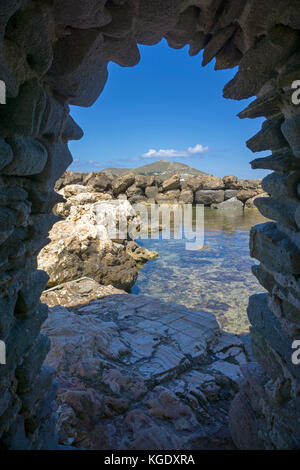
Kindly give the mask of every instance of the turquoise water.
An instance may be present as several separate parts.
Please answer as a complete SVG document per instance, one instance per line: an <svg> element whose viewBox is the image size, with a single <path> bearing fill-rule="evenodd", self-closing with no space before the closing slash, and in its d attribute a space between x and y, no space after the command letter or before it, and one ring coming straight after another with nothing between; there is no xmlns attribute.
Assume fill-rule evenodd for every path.
<svg viewBox="0 0 300 470"><path fill-rule="evenodd" d="M249 295L262 292L263 289L251 272L251 267L255 262L249 255L249 231L252 226L267 221L256 209L248 209L244 212L233 213L221 212L207 207L204 219L205 223L204 248L196 251L186 251L186 240L152 240L138 240L139 244L150 250L156 250L160 257L145 264L140 270L138 279L132 290L132 294L142 294L181 304L194 309L203 309L209 311L215 315L219 324L224 330L234 333L246 333L250 330L246 311Z"/></svg>

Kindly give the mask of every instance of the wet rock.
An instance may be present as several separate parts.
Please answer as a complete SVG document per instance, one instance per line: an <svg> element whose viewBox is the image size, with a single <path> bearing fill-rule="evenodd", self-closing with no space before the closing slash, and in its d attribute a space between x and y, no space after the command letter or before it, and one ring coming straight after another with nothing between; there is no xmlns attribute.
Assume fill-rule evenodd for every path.
<svg viewBox="0 0 300 470"><path fill-rule="evenodd" d="M243 210L244 205L243 204L240 200L235 197L233 197L231 198L218 204L212 204L212 208L220 210Z"/></svg>
<svg viewBox="0 0 300 470"><path fill-rule="evenodd" d="M128 198L130 198L138 196L143 196L143 192L141 188L136 186L136 184L133 184L127 189L126 194Z"/></svg>
<svg viewBox="0 0 300 470"><path fill-rule="evenodd" d="M120 194L125 193L128 188L135 183L135 176L132 172L128 174L120 177L113 183L113 189L114 195L118 196Z"/></svg>
<svg viewBox="0 0 300 470"><path fill-rule="evenodd" d="M144 264L146 262L150 260L152 260L158 257L158 253L154 251L150 251L143 247L139 246L136 242L133 241L129 241L126 245L126 253L128 254L138 263Z"/></svg>
<svg viewBox="0 0 300 470"><path fill-rule="evenodd" d="M232 198L236 197L236 196L238 192L238 190L232 189L226 189L224 193L224 195L225 201Z"/></svg>
<svg viewBox="0 0 300 470"><path fill-rule="evenodd" d="M144 189L152 186L155 182L155 178L154 176L142 175L136 175L135 178L135 185L140 188Z"/></svg>
<svg viewBox="0 0 300 470"><path fill-rule="evenodd" d="M164 193L159 193L156 195L155 200L158 203L167 203L178 202L180 195L181 194L179 189L175 190L169 190Z"/></svg>
<svg viewBox="0 0 300 470"><path fill-rule="evenodd" d="M242 202L244 202L248 200L249 199L253 198L259 194L259 190L255 189L242 189L237 192L236 198Z"/></svg>
<svg viewBox="0 0 300 470"><path fill-rule="evenodd" d="M155 186L147 186L145 190L145 194L148 199L154 199L158 194L158 188Z"/></svg>
<svg viewBox="0 0 300 470"><path fill-rule="evenodd" d="M216 204L220 203L224 201L224 191L222 190L200 190L195 193L195 202L199 204L204 204L205 206L209 206L212 204Z"/></svg>
<svg viewBox="0 0 300 470"><path fill-rule="evenodd" d="M204 175L198 178L201 180L201 189L206 190L217 190L224 189L224 184L222 178L217 177L212 175Z"/></svg>
<svg viewBox="0 0 300 470"><path fill-rule="evenodd" d="M106 173L102 172L92 173L91 177L87 178L83 181L84 184L89 186L90 187L95 191L103 192L108 190L111 188L112 184L112 178L107 175Z"/></svg>
<svg viewBox="0 0 300 470"><path fill-rule="evenodd" d="M179 203L188 204L193 204L194 200L194 196L193 191L189 190L182 190L179 197Z"/></svg>
<svg viewBox="0 0 300 470"><path fill-rule="evenodd" d="M175 175L170 178L164 181L162 185L162 187L163 191L167 191L180 189L180 179L179 175Z"/></svg>

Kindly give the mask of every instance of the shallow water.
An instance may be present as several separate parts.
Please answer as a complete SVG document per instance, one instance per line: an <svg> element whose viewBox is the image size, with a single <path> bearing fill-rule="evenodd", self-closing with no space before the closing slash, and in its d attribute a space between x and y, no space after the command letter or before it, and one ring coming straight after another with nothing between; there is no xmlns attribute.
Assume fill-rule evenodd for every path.
<svg viewBox="0 0 300 470"><path fill-rule="evenodd" d="M205 208L204 221L204 248L196 251L186 250L186 240L172 239L167 240L141 239L137 242L148 249L157 251L160 255L156 260L150 261L141 268L138 279L132 290L132 294L143 294L182 304L190 308L207 310L215 315L219 324L224 330L234 333L249 333L249 324L246 312L249 295L264 292L251 271L251 266L257 262L249 256L249 231L251 226L268 221L255 209L248 209L244 212L233 213L221 212L215 209Z"/></svg>

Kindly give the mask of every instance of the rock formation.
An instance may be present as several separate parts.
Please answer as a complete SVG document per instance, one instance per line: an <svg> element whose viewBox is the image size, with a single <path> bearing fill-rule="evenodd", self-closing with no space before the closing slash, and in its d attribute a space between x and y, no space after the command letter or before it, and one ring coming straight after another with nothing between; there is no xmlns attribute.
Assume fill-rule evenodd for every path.
<svg viewBox="0 0 300 470"><path fill-rule="evenodd" d="M0 79L6 83L6 104L0 104L0 233L1 251L0 338L7 346L6 365L0 365L0 448L19 449L56 448L54 403L56 392L53 371L42 364L49 350L49 339L40 333L41 326L47 317L47 308L40 303L40 296L47 283L47 276L37 268L36 257L47 241L47 235L55 219L52 215L52 207L62 199L54 191L54 184L72 161L67 142L82 137L82 131L69 114L69 105L90 106L102 91L107 79L107 65L110 60L122 66L133 66L139 62L138 43L152 45L166 37L171 47L180 48L188 43L191 56L204 49L203 66L216 57L215 69L238 67L237 75L224 87L224 97L238 100L255 97L252 103L239 114L241 118L266 117L261 130L246 143L253 152L268 150L272 152L268 157L255 159L252 163L253 168L266 168L274 172L262 182L262 188L272 197L255 199L255 204L264 215L275 222L253 228L251 235L251 254L262 263L253 271L268 293L250 300L248 314L253 326L251 332L254 357L259 362L242 367L245 385L234 400L231 410L231 430L234 441L239 448L293 449L300 447L299 365L292 363L293 341L299 337L299 285L300 265L299 216L300 116L297 95L292 83L300 78L299 49L300 5L298 0L152 0L58 0L37 2L32 0L6 0L1 4L0 21ZM154 395L152 409L159 414L164 398ZM222 199L226 190L217 189Z"/></svg>
<svg viewBox="0 0 300 470"><path fill-rule="evenodd" d="M66 171L58 181L56 185L56 190L66 196L70 196L69 205L78 203L72 196L72 188L78 188L77 192L85 192L84 188L96 193L100 192L99 198L110 198L127 197L130 203L181 203L190 204L197 203L209 206L222 203L228 199L236 198L241 202L240 207L254 207L254 199L259 196L264 197L269 195L261 187L261 180L255 179L239 179L234 176L226 176L222 178L207 174L182 179L178 173L164 180L160 175L150 176L129 173L118 176L107 175L105 171L87 173ZM228 206L221 205L222 209Z"/></svg>
<svg viewBox="0 0 300 470"><path fill-rule="evenodd" d="M129 291L136 281L138 273L138 267L147 261L157 257L157 253L138 246L136 242L128 239L128 232L124 233L122 239L118 234L117 230L121 217L128 224L138 227L141 222L130 203L126 200L113 201L110 195L97 192L92 188L74 184L66 186L58 192L67 202L59 202L55 208L55 213L65 218L55 223L49 234L50 243L43 248L38 257L38 268L47 272L49 278L47 286L51 287L86 276L105 285L111 284L115 287ZM115 228L115 234L110 232Z"/></svg>

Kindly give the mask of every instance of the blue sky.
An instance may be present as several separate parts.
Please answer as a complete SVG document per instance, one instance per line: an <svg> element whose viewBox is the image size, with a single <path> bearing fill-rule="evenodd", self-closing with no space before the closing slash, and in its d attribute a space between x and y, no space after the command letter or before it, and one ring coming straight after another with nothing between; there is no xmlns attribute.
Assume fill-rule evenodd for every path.
<svg viewBox="0 0 300 470"><path fill-rule="evenodd" d="M98 171L107 167L119 167L134 168L163 158L172 161L179 161L209 173L219 176L234 174L242 178L260 178L268 173L262 170L251 170L249 163L250 159L270 154L266 151L255 155L246 147L245 142L259 130L264 119L242 120L235 116L252 100L235 101L222 98L222 88L234 75L237 70L214 71L214 61L204 68L201 66L202 54L189 58L187 47L177 50L169 48L165 40L154 46L140 46L141 60L135 68L123 68L113 63L109 63L109 79L102 94L91 108L80 108L72 106L71 112L73 117L83 129L85 133L83 140L69 143L75 161L70 168L75 171Z"/></svg>

